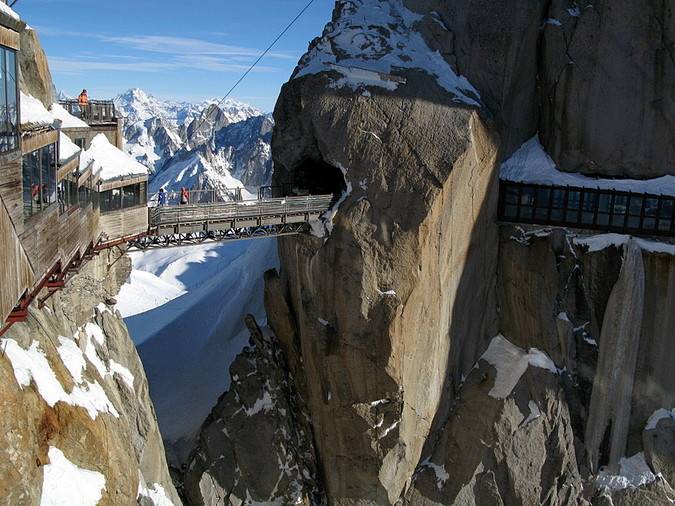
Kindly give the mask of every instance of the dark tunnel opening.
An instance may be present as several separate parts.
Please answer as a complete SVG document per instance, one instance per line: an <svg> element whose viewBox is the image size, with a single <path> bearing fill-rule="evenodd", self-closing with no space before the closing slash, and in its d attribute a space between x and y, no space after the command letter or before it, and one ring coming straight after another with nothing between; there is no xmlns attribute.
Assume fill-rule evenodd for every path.
<svg viewBox="0 0 675 506"><path fill-rule="evenodd" d="M346 189L346 184L342 170L329 164L322 160L306 159L291 171L293 190L299 192L312 195L321 195L332 194L334 201L338 200Z"/></svg>

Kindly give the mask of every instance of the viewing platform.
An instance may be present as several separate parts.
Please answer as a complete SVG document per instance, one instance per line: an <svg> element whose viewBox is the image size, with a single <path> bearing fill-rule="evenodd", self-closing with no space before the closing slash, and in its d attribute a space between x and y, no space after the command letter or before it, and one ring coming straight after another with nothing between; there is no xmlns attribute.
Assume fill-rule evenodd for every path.
<svg viewBox="0 0 675 506"><path fill-rule="evenodd" d="M500 180L499 219L505 222L558 226L646 236L658 236L675 237L675 197L628 191L582 187L546 185Z"/></svg>
<svg viewBox="0 0 675 506"><path fill-rule="evenodd" d="M80 105L77 99L70 99L66 100L60 100L59 103L68 113L82 120L91 125L111 123L116 123L118 118L115 106L113 100L89 100L89 103L85 106Z"/></svg>

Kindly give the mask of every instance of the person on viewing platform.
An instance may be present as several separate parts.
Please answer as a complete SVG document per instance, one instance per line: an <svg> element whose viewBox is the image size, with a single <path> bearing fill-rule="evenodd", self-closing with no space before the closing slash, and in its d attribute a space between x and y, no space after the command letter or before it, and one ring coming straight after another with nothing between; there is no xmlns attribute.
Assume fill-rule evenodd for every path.
<svg viewBox="0 0 675 506"><path fill-rule="evenodd" d="M158 205L161 206L165 206L166 204L166 194L163 188L160 188L158 196Z"/></svg>
<svg viewBox="0 0 675 506"><path fill-rule="evenodd" d="M186 187L182 187L181 190L181 202L180 200L181 205L184 205L189 203L189 191Z"/></svg>
<svg viewBox="0 0 675 506"><path fill-rule="evenodd" d="M78 97L78 103L80 110L82 119L83 118L85 118L87 114L86 113L89 104L88 93L86 89L84 89Z"/></svg>

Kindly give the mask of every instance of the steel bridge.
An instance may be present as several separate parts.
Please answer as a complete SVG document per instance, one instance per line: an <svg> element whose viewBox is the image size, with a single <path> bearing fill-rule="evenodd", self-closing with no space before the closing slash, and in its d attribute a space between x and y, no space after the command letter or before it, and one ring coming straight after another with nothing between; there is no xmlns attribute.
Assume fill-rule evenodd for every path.
<svg viewBox="0 0 675 506"><path fill-rule="evenodd" d="M129 250L142 250L198 244L208 242L240 240L291 235L308 232L312 222L318 221L319 217L330 208L334 197L330 195L290 197L241 201L149 207L149 232L102 243L96 249L101 249L126 242Z"/></svg>

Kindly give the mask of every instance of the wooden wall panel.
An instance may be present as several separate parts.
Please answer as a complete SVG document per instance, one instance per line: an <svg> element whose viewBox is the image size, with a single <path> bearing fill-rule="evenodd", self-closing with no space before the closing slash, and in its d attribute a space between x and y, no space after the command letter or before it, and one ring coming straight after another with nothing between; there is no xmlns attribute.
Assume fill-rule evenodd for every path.
<svg viewBox="0 0 675 506"><path fill-rule="evenodd" d="M12 223L11 218L0 197L0 243L0 291L0 317L3 323L25 291L31 287L35 281L35 275L30 263Z"/></svg>
<svg viewBox="0 0 675 506"><path fill-rule="evenodd" d="M20 149L10 153L0 155L0 197L3 201L7 211L18 234L21 234L23 230L23 208L22 185L22 158Z"/></svg>
<svg viewBox="0 0 675 506"><path fill-rule="evenodd" d="M140 206L135 208L105 213L100 216L100 229L102 233L106 234L109 239L115 239L120 237L142 233L147 231L148 227L148 208L145 206Z"/></svg>
<svg viewBox="0 0 675 506"><path fill-rule="evenodd" d="M22 137L22 151L25 155L48 145L58 142L59 136L59 130L45 130L34 134L28 134L24 133Z"/></svg>

